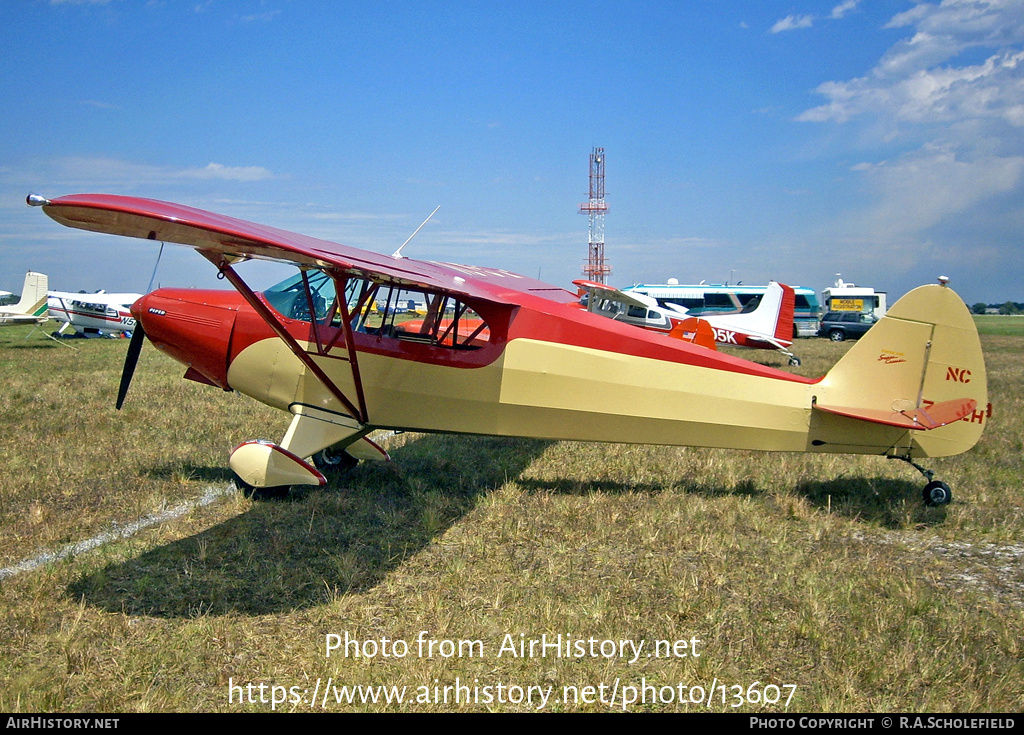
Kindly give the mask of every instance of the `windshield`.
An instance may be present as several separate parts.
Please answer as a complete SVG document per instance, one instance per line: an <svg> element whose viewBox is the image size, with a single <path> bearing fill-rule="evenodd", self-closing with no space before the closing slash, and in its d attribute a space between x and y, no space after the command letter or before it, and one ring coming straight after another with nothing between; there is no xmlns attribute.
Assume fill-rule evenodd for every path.
<svg viewBox="0 0 1024 735"><path fill-rule="evenodd" d="M324 272L318 270L300 271L300 272L264 291L263 296L274 309L287 318L305 321L318 321L324 320L334 302L336 293L334 281ZM308 294L303 277L305 273L309 289Z"/></svg>

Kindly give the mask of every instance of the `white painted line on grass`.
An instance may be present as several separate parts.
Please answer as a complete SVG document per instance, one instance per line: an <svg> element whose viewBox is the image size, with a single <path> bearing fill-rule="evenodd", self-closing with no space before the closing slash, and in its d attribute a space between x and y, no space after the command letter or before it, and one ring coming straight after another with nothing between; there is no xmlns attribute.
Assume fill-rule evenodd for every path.
<svg viewBox="0 0 1024 735"><path fill-rule="evenodd" d="M112 529L89 539L66 545L57 551L45 552L37 556L22 561L10 567L0 568L0 580L28 571L36 569L46 564L84 553L110 542L130 537L139 531L154 525L176 519L197 508L205 506L236 492L236 487L232 484L224 488L209 487L199 499L185 502L173 508L143 517L134 522L124 525L115 524ZM375 437L375 441L383 441L401 433L397 431L386 431Z"/></svg>
<svg viewBox="0 0 1024 735"><path fill-rule="evenodd" d="M209 487L199 499L186 502L161 512L145 516L131 523L124 525L117 524L110 530L88 539L67 545L55 551L45 552L35 557L30 558L12 566L0 569L0 580L27 571L33 570L41 566L90 551L112 541L127 538L148 527L176 519L199 507L206 506L237 491L233 484L223 488Z"/></svg>

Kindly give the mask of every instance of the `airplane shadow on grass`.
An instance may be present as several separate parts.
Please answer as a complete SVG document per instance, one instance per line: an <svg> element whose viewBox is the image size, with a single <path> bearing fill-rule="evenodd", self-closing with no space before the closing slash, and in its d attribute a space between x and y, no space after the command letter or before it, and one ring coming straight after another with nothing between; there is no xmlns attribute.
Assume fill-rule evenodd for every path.
<svg viewBox="0 0 1024 735"><path fill-rule="evenodd" d="M252 496L257 502L248 511L201 532L151 550L135 558L92 571L67 587L68 596L105 610L170 618L227 614L273 614L321 604L338 594L369 590L406 559L414 555L475 507L481 497L519 475L542 453L548 442L536 440L429 435L420 437L391 452L395 463L364 463L340 477L328 476L328 488L301 488L285 493L261 491ZM224 477L220 472L195 468L195 476Z"/></svg>
<svg viewBox="0 0 1024 735"><path fill-rule="evenodd" d="M26 342L24 343L16 343L0 345L3 349L22 350L44 350L57 349L59 345L53 342Z"/></svg>
<svg viewBox="0 0 1024 735"><path fill-rule="evenodd" d="M815 510L880 525L889 528L903 528L908 524L918 526L939 524L945 517L945 510L941 508L926 508L921 501L921 485L906 481L883 477L865 477L851 476L834 479L799 483L792 488L795 496L804 498ZM647 483L632 484L604 481L589 483L567 480L544 481L521 479L517 484L532 492L553 492L561 494L580 494L598 492L609 494L662 492L666 487ZM767 491L750 480L742 480L733 486L706 483L697 478L682 478L674 484L680 492L707 497L740 496L755 498L766 496Z"/></svg>
<svg viewBox="0 0 1024 735"><path fill-rule="evenodd" d="M819 510L844 517L860 519L886 528L897 529L909 526L932 526L941 524L946 518L946 507L928 507L924 505L922 495L922 483L884 477L849 476L829 480L801 482L793 490Z"/></svg>
<svg viewBox="0 0 1024 735"><path fill-rule="evenodd" d="M261 500L244 513L194 535L158 547L132 559L92 571L67 587L69 597L112 612L173 618L231 614L273 614L322 604L339 593L366 591L470 512L484 495L512 479L527 492L624 494L664 492L664 485L629 485L613 482L539 481L520 477L551 443L539 440L429 435L418 437L392 452L395 463L364 463L343 476L330 477L328 488L300 488L287 493L260 492L251 497ZM894 526L912 522L936 522L938 510L921 508L916 484L885 478L850 478L797 485L795 492L820 510ZM731 488L707 485L698 478L682 478L674 485L684 492L712 497L726 495L762 496L766 492L747 480ZM226 479L223 469L194 468L196 474L214 481ZM905 501L913 495L916 505Z"/></svg>

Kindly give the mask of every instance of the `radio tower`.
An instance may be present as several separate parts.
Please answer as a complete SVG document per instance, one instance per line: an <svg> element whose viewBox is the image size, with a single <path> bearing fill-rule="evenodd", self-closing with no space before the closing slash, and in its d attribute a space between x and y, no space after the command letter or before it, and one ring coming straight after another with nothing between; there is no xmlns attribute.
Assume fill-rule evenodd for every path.
<svg viewBox="0 0 1024 735"><path fill-rule="evenodd" d="M607 207L605 200L605 158L604 149L595 147L590 156L589 189L589 202L581 204L579 208L580 213L589 215L589 250L587 263L583 268L583 274L589 280L604 284L607 275L611 274L611 267L606 263L605 256L604 220Z"/></svg>

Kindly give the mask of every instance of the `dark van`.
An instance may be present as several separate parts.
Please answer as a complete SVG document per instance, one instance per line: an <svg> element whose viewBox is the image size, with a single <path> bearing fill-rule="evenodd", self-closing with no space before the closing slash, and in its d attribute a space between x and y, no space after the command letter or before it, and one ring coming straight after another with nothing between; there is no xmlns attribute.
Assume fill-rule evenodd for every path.
<svg viewBox="0 0 1024 735"><path fill-rule="evenodd" d="M845 311L830 311L823 316L817 335L822 337L826 337L837 342L861 337L877 320L873 314L868 313Z"/></svg>

